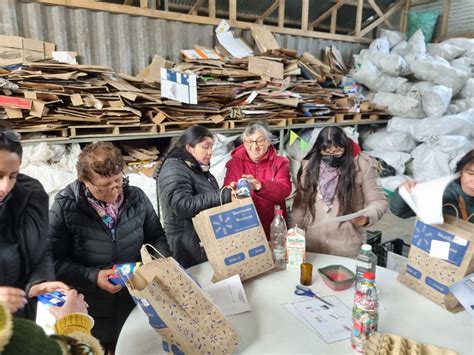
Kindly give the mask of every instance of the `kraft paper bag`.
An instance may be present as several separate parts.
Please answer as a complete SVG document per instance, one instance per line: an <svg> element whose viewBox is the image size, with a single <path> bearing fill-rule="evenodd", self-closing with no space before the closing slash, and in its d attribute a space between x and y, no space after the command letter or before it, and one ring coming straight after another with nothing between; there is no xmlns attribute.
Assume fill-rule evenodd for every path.
<svg viewBox="0 0 474 355"><path fill-rule="evenodd" d="M267 240L251 198L236 200L230 203L203 211L193 218L193 224L206 252L208 259L214 270L212 283L239 274L242 281L251 278L274 268L273 257Z"/></svg>
<svg viewBox="0 0 474 355"><path fill-rule="evenodd" d="M452 216L444 216L444 224L438 225L429 225L417 220L408 257L408 263L406 269L400 273L398 280L407 286L415 290L444 308L454 313L464 309L449 290L450 286L474 271L474 231L474 225ZM433 256L430 256L430 251L439 256L439 253L435 253L435 249L439 250L440 244L446 255L446 259Z"/></svg>
<svg viewBox="0 0 474 355"><path fill-rule="evenodd" d="M141 252L144 265L139 268L130 276L126 282L127 287L135 302L142 308L149 318L149 323L160 335L163 341L163 349L174 354L231 354L237 347L240 337L222 313L207 295L184 269L171 257L152 260L144 245Z"/></svg>

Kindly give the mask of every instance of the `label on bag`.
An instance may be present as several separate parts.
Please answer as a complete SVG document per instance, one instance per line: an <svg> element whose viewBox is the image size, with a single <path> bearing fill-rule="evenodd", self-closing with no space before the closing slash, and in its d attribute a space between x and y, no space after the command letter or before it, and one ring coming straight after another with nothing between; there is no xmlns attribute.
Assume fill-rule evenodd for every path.
<svg viewBox="0 0 474 355"><path fill-rule="evenodd" d="M259 226L259 220L253 203L248 205L210 216L210 219L216 240Z"/></svg>

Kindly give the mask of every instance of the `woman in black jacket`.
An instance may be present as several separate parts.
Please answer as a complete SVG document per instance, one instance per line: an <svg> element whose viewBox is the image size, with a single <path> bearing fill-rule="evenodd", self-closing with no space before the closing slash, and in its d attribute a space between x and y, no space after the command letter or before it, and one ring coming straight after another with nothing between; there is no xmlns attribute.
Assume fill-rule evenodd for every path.
<svg viewBox="0 0 474 355"><path fill-rule="evenodd" d="M48 209L48 197L40 183L31 177L19 173L22 155L22 148L19 135L11 130L0 127L0 302L4 303L17 316L35 320L36 310L36 301L26 297L34 297L44 293L59 290L68 290L67 286L60 282L44 282L50 280L54 280L54 270L50 254L47 249Z"/></svg>
<svg viewBox="0 0 474 355"><path fill-rule="evenodd" d="M158 177L159 202L167 238L174 258L185 268L207 261L207 257L204 250L200 245L199 237L193 227L192 218L202 211L231 201L231 189L225 189L221 192L215 178L209 171L214 139L212 134L207 128L195 125L187 129L179 139L175 147L170 153L164 163Z"/></svg>
<svg viewBox="0 0 474 355"><path fill-rule="evenodd" d="M89 313L95 320L93 335L99 339L106 350L114 350L120 331L134 304L127 290L109 281L109 276L115 273L112 266L123 263L134 263L140 261L140 248L145 243L153 244L165 257L170 255L164 232L150 201L141 189L129 186L123 175L123 167L124 161L119 149L110 143L101 142L86 146L81 153L77 165L78 179L59 192L50 211L50 226L48 239L53 255L57 278L75 286L79 292L84 294L89 306Z"/></svg>

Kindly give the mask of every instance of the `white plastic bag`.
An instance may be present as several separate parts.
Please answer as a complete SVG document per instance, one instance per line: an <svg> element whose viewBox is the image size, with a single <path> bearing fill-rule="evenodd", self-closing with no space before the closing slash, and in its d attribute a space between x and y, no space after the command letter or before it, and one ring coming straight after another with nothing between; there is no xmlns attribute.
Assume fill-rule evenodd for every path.
<svg viewBox="0 0 474 355"><path fill-rule="evenodd" d="M414 136L416 140L425 142L429 140L433 137L437 137L451 135L463 136L469 139L474 138L474 109L473 109L454 115L448 115L441 117L432 117L421 120L415 129Z"/></svg>
<svg viewBox="0 0 474 355"><path fill-rule="evenodd" d="M210 171L214 176L220 187L223 184L226 172L226 164L231 158L230 152L232 151L233 147L231 143L237 139L238 135L230 136L228 137L221 134L215 134L215 141L213 147L213 152L210 165L211 166Z"/></svg>
<svg viewBox="0 0 474 355"><path fill-rule="evenodd" d="M394 77L383 73L374 65L370 62L365 62L361 67L361 68L353 73L353 78L366 86L370 89L377 92L381 91L390 92L394 92L399 86L407 81L407 78Z"/></svg>
<svg viewBox="0 0 474 355"><path fill-rule="evenodd" d="M446 111L451 100L452 96L452 89L441 85L437 85L432 88L423 94L422 104L423 110L428 117L441 117Z"/></svg>
<svg viewBox="0 0 474 355"><path fill-rule="evenodd" d="M421 81L414 84L406 95L407 96L417 100L422 101L423 97L424 96L426 92L431 91L434 86L431 82L425 81Z"/></svg>
<svg viewBox="0 0 474 355"><path fill-rule="evenodd" d="M419 29L414 33L408 41L407 47L403 52L404 60L410 65L410 69L413 62L419 58L425 57L426 53L426 48L425 39L422 31Z"/></svg>
<svg viewBox="0 0 474 355"><path fill-rule="evenodd" d="M407 133L411 135L413 137L415 136L416 128L419 123L423 121L423 118L422 120L418 119L398 117L392 117L394 118L390 119L387 125L387 131L390 132L398 131Z"/></svg>
<svg viewBox="0 0 474 355"><path fill-rule="evenodd" d="M402 57L398 55L385 53L376 51L369 49L363 49L358 56L354 56L355 60L356 67L362 67L366 62L370 62L375 65L378 69L384 73L394 76L406 75L409 74L409 68L407 63Z"/></svg>
<svg viewBox="0 0 474 355"><path fill-rule="evenodd" d="M402 41L393 47L391 51L391 54L394 54L403 56L407 53L406 52L408 46L408 42L405 40L403 41Z"/></svg>
<svg viewBox="0 0 474 355"><path fill-rule="evenodd" d="M465 137L461 136L444 136L431 139L415 148L411 153L413 160L413 172L415 180L420 181L426 181L449 175L453 173L450 162L460 155L468 152L473 148L473 144Z"/></svg>
<svg viewBox="0 0 474 355"><path fill-rule="evenodd" d="M447 113L451 115L461 113L467 111L471 109L474 109L474 97L472 98L455 100L451 101L450 105L448 107Z"/></svg>
<svg viewBox="0 0 474 355"><path fill-rule="evenodd" d="M465 49L452 45L448 43L431 43L427 45L427 52L432 55L441 57L449 61L459 57L467 51Z"/></svg>
<svg viewBox="0 0 474 355"><path fill-rule="evenodd" d="M458 97L461 99L465 99L472 98L474 97L474 78L469 78L466 84L462 90L461 90L457 96Z"/></svg>
<svg viewBox="0 0 474 355"><path fill-rule="evenodd" d="M424 111L423 113L421 102L418 100L408 97L391 93L383 92L379 92L374 95L373 102L376 106L386 107L388 112L394 116L398 116L412 118L420 118L424 117Z"/></svg>
<svg viewBox="0 0 474 355"><path fill-rule="evenodd" d="M405 171L405 163L409 161L411 158L410 154L405 152L389 151L371 150L373 151L366 151L366 153L374 157L379 158L385 161L389 165L396 169L397 175L402 175Z"/></svg>
<svg viewBox="0 0 474 355"><path fill-rule="evenodd" d="M376 39L372 42L371 43L369 47L370 50L376 51L388 54L390 51L391 46L390 45L389 40L385 37L381 37Z"/></svg>
<svg viewBox="0 0 474 355"><path fill-rule="evenodd" d="M397 31L393 31L385 29L381 29L380 31L381 33L381 37L385 37L388 41L390 45L390 48L392 48L399 44L400 42L408 40L407 39L407 37L405 33Z"/></svg>
<svg viewBox="0 0 474 355"><path fill-rule="evenodd" d="M380 131L372 134L368 136L363 145L364 150L373 150L390 151L405 152L409 152L415 148L416 143L412 137L408 134L404 132L396 132Z"/></svg>

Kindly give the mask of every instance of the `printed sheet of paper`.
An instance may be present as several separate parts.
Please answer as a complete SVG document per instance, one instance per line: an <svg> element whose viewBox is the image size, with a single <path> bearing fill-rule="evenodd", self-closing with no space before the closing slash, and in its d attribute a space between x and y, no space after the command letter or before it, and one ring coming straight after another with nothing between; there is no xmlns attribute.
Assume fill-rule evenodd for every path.
<svg viewBox="0 0 474 355"><path fill-rule="evenodd" d="M303 323L321 336L326 343L331 343L351 338L351 323L352 321L351 310L335 296L324 297L334 307L330 307L318 300L313 298L306 298L302 301L300 300L284 305L287 310L303 322Z"/></svg>
<svg viewBox="0 0 474 355"><path fill-rule="evenodd" d="M323 224L338 223L352 220L353 219L360 216L366 215L367 213L364 209L360 211L354 213L341 216L333 217L326 218L320 221L319 224Z"/></svg>
<svg viewBox="0 0 474 355"><path fill-rule="evenodd" d="M471 273L462 280L450 286L449 288L452 293L458 300L466 310L471 317L474 317L474 273Z"/></svg>
<svg viewBox="0 0 474 355"><path fill-rule="evenodd" d="M242 313L247 311L251 311L251 308L249 304L239 275L234 275L234 276L212 284L203 287L204 291L206 291L212 299L213 301L224 314L226 316Z"/></svg>
<svg viewBox="0 0 474 355"><path fill-rule="evenodd" d="M406 188L403 187L399 189L399 194L416 214L423 223L430 224L444 224L444 219L442 214L443 194L448 184L458 177L459 177L459 174L452 175L429 181L417 183L410 193Z"/></svg>

